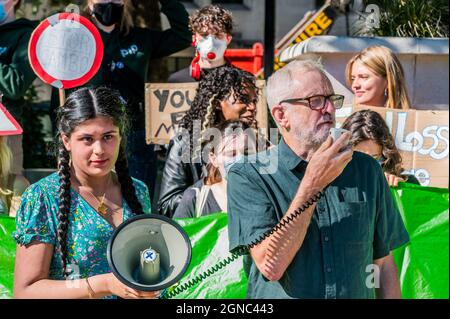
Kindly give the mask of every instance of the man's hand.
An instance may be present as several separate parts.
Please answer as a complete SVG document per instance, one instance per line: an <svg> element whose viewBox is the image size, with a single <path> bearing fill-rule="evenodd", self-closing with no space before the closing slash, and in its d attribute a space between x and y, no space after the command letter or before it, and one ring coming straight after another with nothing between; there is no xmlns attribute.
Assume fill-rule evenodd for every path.
<svg viewBox="0 0 450 319"><path fill-rule="evenodd" d="M311 158L305 173L305 176L302 183L311 188L318 191L322 190L339 176L347 165L352 159L353 152L351 148L346 148L346 147L351 136L351 132L346 132L338 138L334 144L333 140L330 136L314 154ZM338 151L345 148L345 150L341 152Z"/></svg>
<svg viewBox="0 0 450 319"><path fill-rule="evenodd" d="M397 187L399 182L404 182L406 181L402 178L392 174L389 174L385 172L385 176L389 185L390 186Z"/></svg>

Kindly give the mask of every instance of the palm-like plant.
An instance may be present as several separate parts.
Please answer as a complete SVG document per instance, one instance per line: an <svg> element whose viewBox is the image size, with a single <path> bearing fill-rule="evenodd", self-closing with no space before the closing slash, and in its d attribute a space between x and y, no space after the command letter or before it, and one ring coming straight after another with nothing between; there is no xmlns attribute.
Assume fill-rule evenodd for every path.
<svg viewBox="0 0 450 319"><path fill-rule="evenodd" d="M373 29L372 34L376 36L418 37L448 37L449 7L447 1L439 0L366 0L366 5L373 4L377 5L380 9L380 24L378 29Z"/></svg>

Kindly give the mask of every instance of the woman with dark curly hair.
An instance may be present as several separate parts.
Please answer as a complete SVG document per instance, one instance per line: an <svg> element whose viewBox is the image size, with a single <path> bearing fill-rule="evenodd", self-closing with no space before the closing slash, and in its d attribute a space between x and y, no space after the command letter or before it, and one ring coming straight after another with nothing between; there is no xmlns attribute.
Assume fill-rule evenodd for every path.
<svg viewBox="0 0 450 319"><path fill-rule="evenodd" d="M180 123L180 129L177 136L170 143L168 156L163 173L158 209L159 213L171 217L176 209L184 191L200 179L204 167L200 155L201 151L200 142L202 132L227 120L240 120L253 128L257 129L256 114L256 106L258 99L258 90L255 77L248 72L229 66L225 66L213 70L200 80L196 95L190 109L182 119Z"/></svg>
<svg viewBox="0 0 450 319"><path fill-rule="evenodd" d="M416 184L420 184L414 175L408 175L403 173L402 162L402 158L396 146L393 138L386 123L379 113L371 110L363 110L354 113L346 119L342 127L352 133L351 143L355 151L359 151L369 155L379 162L384 172L389 185L392 186L398 186L398 182L407 182Z"/></svg>
<svg viewBox="0 0 450 319"><path fill-rule="evenodd" d="M23 195L16 219L16 230L13 235L17 243L17 249L14 279L14 297L19 298L97 298L118 296L124 298L156 298L159 292L140 292L125 286L111 272L106 255L108 241L117 226L134 215L150 212L150 202L148 190L143 182L133 179L129 176L125 148L126 121L124 104L118 92L101 87L94 89L83 88L71 94L64 105L58 109L59 152L58 172L51 175L30 186Z"/></svg>

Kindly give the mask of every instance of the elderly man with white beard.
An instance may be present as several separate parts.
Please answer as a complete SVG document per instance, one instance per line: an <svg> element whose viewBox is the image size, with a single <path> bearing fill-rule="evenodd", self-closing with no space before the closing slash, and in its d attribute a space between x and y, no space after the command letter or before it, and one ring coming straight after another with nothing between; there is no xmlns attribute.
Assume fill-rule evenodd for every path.
<svg viewBox="0 0 450 319"><path fill-rule="evenodd" d="M267 84L267 97L272 116L280 128L282 138L278 146L235 163L228 172L228 205L230 250L234 252L244 249L248 252L244 260L248 277L248 298L401 298L400 286L391 251L407 243L409 237L378 162L369 156L352 150L347 146L351 134L347 132L335 141L328 135L335 124L335 111L343 106L344 97L334 93L332 85L319 63L311 61L294 61L272 75ZM310 206L299 213L300 208L309 202Z"/></svg>

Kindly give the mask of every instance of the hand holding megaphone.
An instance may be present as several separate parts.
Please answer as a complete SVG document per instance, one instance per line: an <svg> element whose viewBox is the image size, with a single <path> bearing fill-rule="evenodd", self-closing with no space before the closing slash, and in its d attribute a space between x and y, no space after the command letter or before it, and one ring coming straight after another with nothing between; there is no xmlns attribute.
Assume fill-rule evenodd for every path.
<svg viewBox="0 0 450 319"><path fill-rule="evenodd" d="M332 129L328 138L314 153L309 160L305 175L301 184L310 189L314 189L314 192L321 191L337 178L343 171L347 165L352 159L353 152L351 147L349 147L349 141L351 137L351 133L349 131Z"/></svg>
<svg viewBox="0 0 450 319"><path fill-rule="evenodd" d="M124 284L112 273L106 275L107 288L111 294L119 297L125 299L156 299L160 297L161 293L160 291L152 291L146 292L137 290L130 287Z"/></svg>

